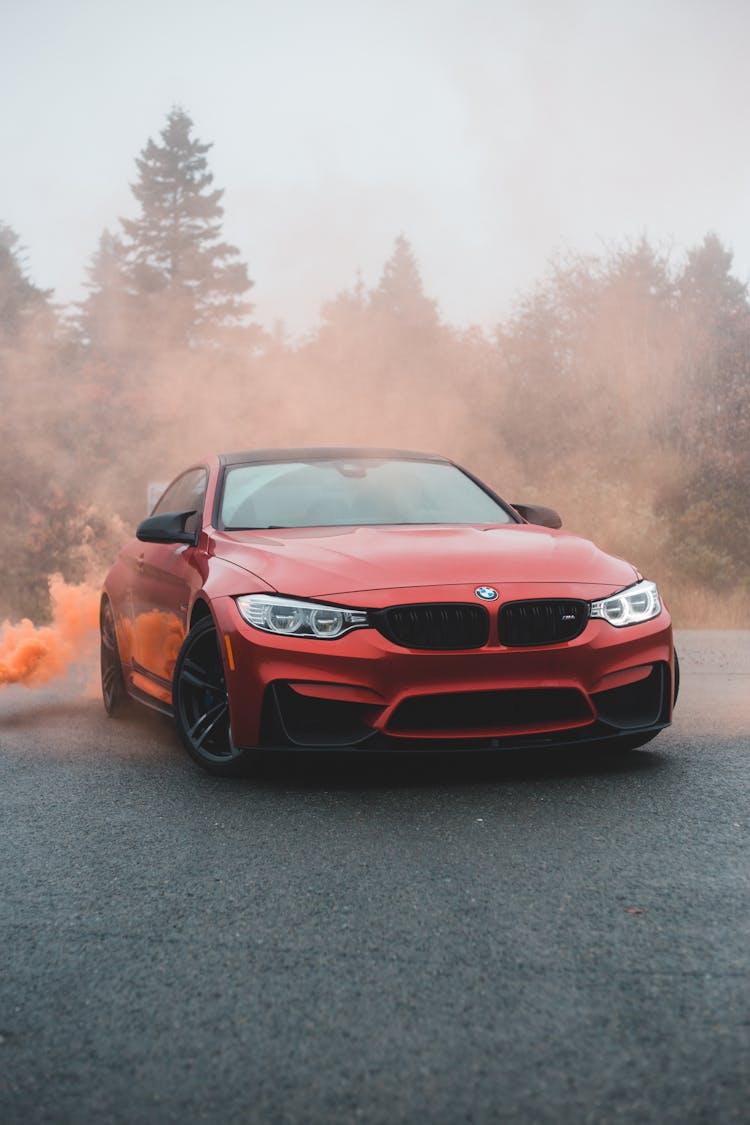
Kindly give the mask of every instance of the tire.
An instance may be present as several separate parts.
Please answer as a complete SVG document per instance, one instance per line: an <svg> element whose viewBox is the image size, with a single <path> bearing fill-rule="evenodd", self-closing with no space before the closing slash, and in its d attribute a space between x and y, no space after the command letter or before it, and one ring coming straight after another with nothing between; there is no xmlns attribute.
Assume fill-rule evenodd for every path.
<svg viewBox="0 0 750 1125"><path fill-rule="evenodd" d="M677 651L675 649L674 654L674 681L673 704L673 708L676 703L678 698L680 686L680 669Z"/></svg>
<svg viewBox="0 0 750 1125"><path fill-rule="evenodd" d="M181 647L175 667L172 692L174 717L185 749L198 764L210 773L231 776L243 773L252 757L252 751L239 749L232 743L229 715L229 705L223 665L214 622L211 617L203 617L188 633Z"/></svg>
<svg viewBox="0 0 750 1125"><path fill-rule="evenodd" d="M113 612L109 599L105 597L102 601L100 611L100 661L102 696L105 710L109 716L114 717L122 714L128 709L130 702L125 686L118 646Z"/></svg>

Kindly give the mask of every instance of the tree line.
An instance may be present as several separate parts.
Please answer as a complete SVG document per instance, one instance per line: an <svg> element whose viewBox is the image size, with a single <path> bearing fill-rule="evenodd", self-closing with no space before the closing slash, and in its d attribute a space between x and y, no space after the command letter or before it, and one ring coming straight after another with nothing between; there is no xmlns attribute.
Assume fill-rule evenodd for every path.
<svg viewBox="0 0 750 1125"><path fill-rule="evenodd" d="M0 617L44 616L50 572L75 580L102 568L144 512L146 483L168 478L206 450L280 445L359 444L403 446L443 451L477 470L510 500L544 502L560 508L566 526L629 558L664 586L680 624L749 624L750 528L745 509L750 475L750 307L746 286L732 273L732 252L712 233L677 258L642 238L594 255L570 255L557 261L493 332L452 327L426 292L413 249L404 234L397 237L377 283L369 289L361 279L322 305L318 325L300 342L265 330L254 320L249 269L222 234L222 197L208 166L210 145L197 140L187 112L173 108L157 140L149 139L136 161L135 216L103 232L87 273L85 299L65 309L29 279L17 233L0 223L0 377L3 389L0 452L6 502Z"/></svg>

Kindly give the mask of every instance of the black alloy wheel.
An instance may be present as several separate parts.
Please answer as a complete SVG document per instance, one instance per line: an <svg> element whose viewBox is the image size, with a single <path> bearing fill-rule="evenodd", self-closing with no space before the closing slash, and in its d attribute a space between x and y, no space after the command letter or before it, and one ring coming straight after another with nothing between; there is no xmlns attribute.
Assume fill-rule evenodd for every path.
<svg viewBox="0 0 750 1125"><path fill-rule="evenodd" d="M110 601L105 596L102 600L100 611L100 659L102 694L105 709L108 715L113 716L121 714L130 701L125 686L117 641L114 617Z"/></svg>
<svg viewBox="0 0 750 1125"><path fill-rule="evenodd" d="M193 759L210 772L218 774L236 774L249 756L248 752L235 747L231 737L228 696L216 629L212 618L206 617L198 621L185 638L178 657L173 678L173 708L176 722L184 745Z"/></svg>

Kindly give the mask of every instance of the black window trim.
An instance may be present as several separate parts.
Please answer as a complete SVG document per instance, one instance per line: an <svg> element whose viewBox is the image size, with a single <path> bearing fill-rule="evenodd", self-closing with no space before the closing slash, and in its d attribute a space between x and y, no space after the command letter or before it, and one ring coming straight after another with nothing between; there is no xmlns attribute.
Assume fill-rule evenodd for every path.
<svg viewBox="0 0 750 1125"><path fill-rule="evenodd" d="M210 479L210 471L209 466L204 463L198 463L187 468L177 475L169 484L162 495L156 503L151 513L152 516L158 514L158 510L164 498L172 487L189 474L201 470L204 474L203 503L197 512L198 520L196 532L202 531L203 525L203 520L205 512L207 491Z"/></svg>

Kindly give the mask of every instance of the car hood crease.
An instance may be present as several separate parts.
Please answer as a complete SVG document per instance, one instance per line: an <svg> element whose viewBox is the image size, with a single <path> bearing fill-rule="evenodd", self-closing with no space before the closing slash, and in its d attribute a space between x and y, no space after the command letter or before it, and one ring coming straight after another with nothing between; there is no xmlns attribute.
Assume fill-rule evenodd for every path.
<svg viewBox="0 0 750 1125"><path fill-rule="evenodd" d="M617 590L637 580L637 571L625 561L602 551L592 543L568 533L520 523L491 527L467 525L428 525L256 530L215 533L212 553L258 577L281 593L307 597L330 597L368 590L439 586L523 583L595 584Z"/></svg>

